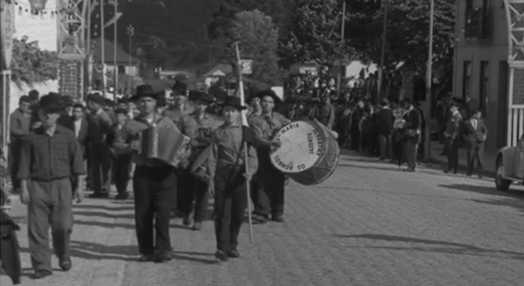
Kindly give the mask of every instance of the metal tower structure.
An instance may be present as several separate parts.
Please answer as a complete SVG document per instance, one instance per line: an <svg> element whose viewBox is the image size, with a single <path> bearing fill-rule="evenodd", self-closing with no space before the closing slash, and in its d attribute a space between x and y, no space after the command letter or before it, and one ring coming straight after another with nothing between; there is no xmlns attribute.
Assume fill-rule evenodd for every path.
<svg viewBox="0 0 524 286"><path fill-rule="evenodd" d="M62 95L68 95L82 99L84 95L84 78L85 70L84 66L86 57L86 46L85 42L87 25L85 20L88 13L89 4L90 0L58 0L58 8L64 12L59 14L58 25L58 57L60 61L59 72L59 90Z"/></svg>
<svg viewBox="0 0 524 286"><path fill-rule="evenodd" d="M524 0L504 0L507 21L508 45L509 80L508 121L507 143L512 146L516 145L521 135L524 134Z"/></svg>

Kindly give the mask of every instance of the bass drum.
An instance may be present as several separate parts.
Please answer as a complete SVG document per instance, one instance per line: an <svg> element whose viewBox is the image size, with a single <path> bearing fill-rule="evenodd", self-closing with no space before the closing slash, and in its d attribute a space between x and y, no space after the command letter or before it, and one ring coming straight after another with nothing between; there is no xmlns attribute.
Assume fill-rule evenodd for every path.
<svg viewBox="0 0 524 286"><path fill-rule="evenodd" d="M338 165L340 154L340 150L336 139L333 133L328 129L317 121L297 121L284 126L275 136L275 140L280 141L282 145L278 148L272 150L270 157L272 164L278 169L295 181L304 185L314 185L322 183L332 175Z"/></svg>

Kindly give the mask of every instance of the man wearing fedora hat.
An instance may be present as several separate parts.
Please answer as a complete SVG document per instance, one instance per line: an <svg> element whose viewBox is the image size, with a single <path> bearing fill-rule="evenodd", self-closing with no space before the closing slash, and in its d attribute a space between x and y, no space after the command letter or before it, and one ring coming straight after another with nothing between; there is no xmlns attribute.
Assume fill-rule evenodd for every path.
<svg viewBox="0 0 524 286"><path fill-rule="evenodd" d="M133 120L128 120L116 136L114 145L115 151L119 154L132 154L133 160L136 165L133 180L136 232L139 250L141 256L139 260L144 262L153 260L158 263L166 262L171 260L171 246L169 230L170 210L176 192L177 178L177 169L159 160L149 159L146 154L140 152L140 142L141 132L153 126L168 132L180 132L174 123L169 119L155 112L156 103L159 93L154 91L150 85L142 85L137 87L135 97L140 114Z"/></svg>
<svg viewBox="0 0 524 286"><path fill-rule="evenodd" d="M90 197L97 198L108 198L111 186L111 152L106 140L112 133L112 127L114 123L110 116L104 109L107 103L105 98L100 93L95 93L87 95L87 105L89 112L87 116L89 144L88 152L89 156L90 175L92 179L92 183L93 193Z"/></svg>
<svg viewBox="0 0 524 286"><path fill-rule="evenodd" d="M29 247L31 254L31 262L36 273L34 278L43 278L52 274L51 260L48 237L48 229L51 225L54 252L59 259L59 266L64 271L68 271L72 268L69 246L73 223L72 202L73 194L70 177L83 175L85 170L81 153L74 132L56 123L64 108L64 104L60 95L54 92L42 97L40 101L39 117L42 125L24 139L22 146L22 151L18 176L21 181L21 202L28 205L28 227ZM83 198L83 188L80 183L74 193L79 203ZM77 181L81 182L78 177Z"/></svg>
<svg viewBox="0 0 524 286"><path fill-rule="evenodd" d="M218 118L206 113L207 107L214 102L213 96L200 91L193 93L193 100L195 103L195 109L193 113L182 117L179 125L182 133L191 139L192 150L189 164L192 165L198 157L210 143L212 132L223 122L216 119ZM207 191L207 183L190 174L188 170L184 170L184 175L181 177L178 192L178 196L180 199L180 208L183 218L183 224L188 227L191 223L191 214L194 209L194 221L193 230L200 230L207 211L208 192Z"/></svg>
<svg viewBox="0 0 524 286"><path fill-rule="evenodd" d="M286 176L272 165L270 159L270 151L272 147L279 147L280 143L274 140L275 134L284 126L291 122L281 114L274 112L275 104L280 104L281 101L273 90L268 89L260 92L256 95L261 101L262 113L258 116L254 116L250 118L250 123L256 135L257 141L257 153L260 164L256 177L262 184L254 184L259 187L253 191L254 195L255 208L254 213L256 223L266 223L271 213L271 219L278 222L284 222L284 192Z"/></svg>
<svg viewBox="0 0 524 286"><path fill-rule="evenodd" d="M240 114L245 108L237 97L227 97L222 105L225 122L212 133L210 154L207 163L207 169L209 173L209 192L214 198L214 217L217 248L215 256L222 261L226 261L230 258L236 258L240 256L238 250L238 235L243 222L245 209L247 205L247 184L258 168L258 162L256 152L253 146L254 136L250 128L242 126ZM247 142L248 163L244 156L245 146ZM245 164L248 164L249 169L246 174Z"/></svg>

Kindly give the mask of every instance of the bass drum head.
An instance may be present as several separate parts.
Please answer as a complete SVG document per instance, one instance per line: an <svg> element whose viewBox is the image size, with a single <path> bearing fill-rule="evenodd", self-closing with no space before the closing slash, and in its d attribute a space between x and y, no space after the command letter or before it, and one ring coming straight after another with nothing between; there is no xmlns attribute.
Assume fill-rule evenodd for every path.
<svg viewBox="0 0 524 286"><path fill-rule="evenodd" d="M282 146L271 151L270 158L273 165L279 170L285 173L300 173L314 166L321 156L324 142L322 131L314 125L305 121L297 121L284 126L275 136L275 140L281 142Z"/></svg>

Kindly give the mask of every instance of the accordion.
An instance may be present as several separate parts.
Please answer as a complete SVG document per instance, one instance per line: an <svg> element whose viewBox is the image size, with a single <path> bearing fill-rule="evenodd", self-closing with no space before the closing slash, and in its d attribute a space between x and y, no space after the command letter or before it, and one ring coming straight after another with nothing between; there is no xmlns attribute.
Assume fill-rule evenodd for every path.
<svg viewBox="0 0 524 286"><path fill-rule="evenodd" d="M173 167L187 167L191 153L190 138L182 134L174 127L167 126L159 127L156 125L142 131L140 141L140 154L145 158L159 160Z"/></svg>

